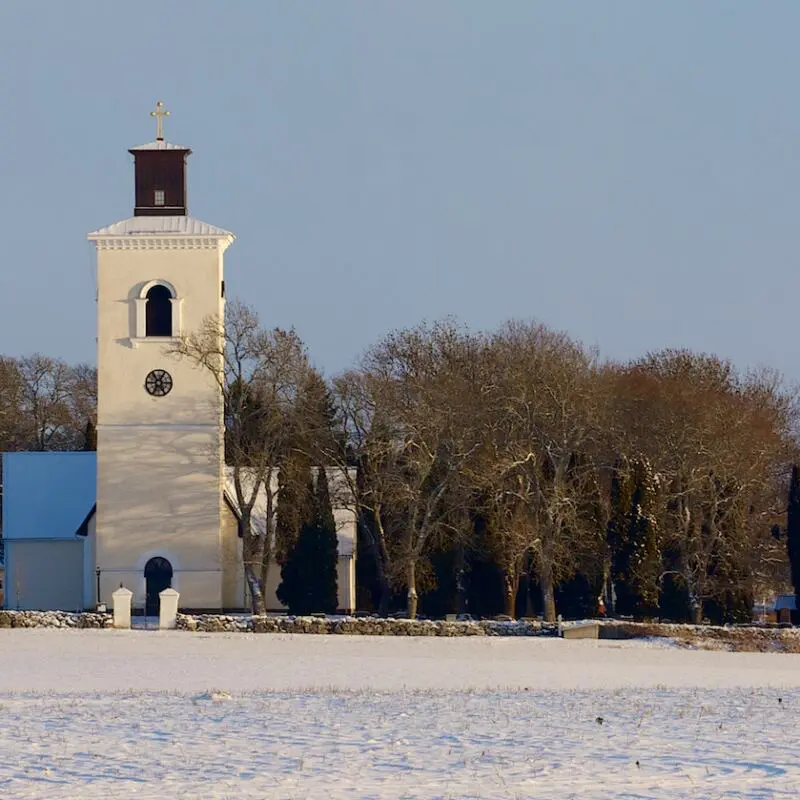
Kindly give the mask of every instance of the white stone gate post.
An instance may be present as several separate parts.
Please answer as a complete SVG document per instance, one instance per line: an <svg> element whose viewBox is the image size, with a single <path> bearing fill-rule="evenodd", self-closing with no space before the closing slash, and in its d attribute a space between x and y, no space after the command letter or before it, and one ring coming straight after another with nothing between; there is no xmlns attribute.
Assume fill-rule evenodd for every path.
<svg viewBox="0 0 800 800"><path fill-rule="evenodd" d="M159 593L160 602L159 615L159 629L165 630L170 629L175 629L177 626L177 614L179 595L177 591L171 588L167 588Z"/></svg>
<svg viewBox="0 0 800 800"><path fill-rule="evenodd" d="M134 593L122 586L112 593L113 615L114 618L113 623L114 628L123 629L130 629L131 625L131 601Z"/></svg>

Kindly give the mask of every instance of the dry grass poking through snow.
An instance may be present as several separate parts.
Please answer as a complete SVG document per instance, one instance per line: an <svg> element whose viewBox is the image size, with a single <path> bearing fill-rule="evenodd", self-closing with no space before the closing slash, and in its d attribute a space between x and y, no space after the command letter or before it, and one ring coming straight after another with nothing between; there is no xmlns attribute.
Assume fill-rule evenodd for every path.
<svg viewBox="0 0 800 800"><path fill-rule="evenodd" d="M412 639L327 636L190 635L164 632L11 631L0 634L0 796L19 799L176 798L436 798L784 798L800 796L800 759L795 732L800 724L800 656L694 651L643 642L565 641L546 639Z"/></svg>
<svg viewBox="0 0 800 800"><path fill-rule="evenodd" d="M427 798L775 797L800 793L800 756L785 732L798 730L800 693L745 690L668 690L524 692L331 692L320 690L310 693L205 694L196 695L145 693L79 696L16 696L5 699L0 708L0 796L13 798L203 798L213 800L236 797Z"/></svg>

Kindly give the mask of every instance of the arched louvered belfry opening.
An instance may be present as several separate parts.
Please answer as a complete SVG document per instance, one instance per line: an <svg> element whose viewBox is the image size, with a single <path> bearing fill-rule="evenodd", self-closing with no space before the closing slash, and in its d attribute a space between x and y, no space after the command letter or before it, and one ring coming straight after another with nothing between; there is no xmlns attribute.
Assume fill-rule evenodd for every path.
<svg viewBox="0 0 800 800"><path fill-rule="evenodd" d="M172 305L172 295L169 289L161 284L156 284L149 289L146 295L146 336L161 337L169 337L173 335Z"/></svg>
<svg viewBox="0 0 800 800"><path fill-rule="evenodd" d="M160 609L160 592L172 586L173 568L169 561L162 557L153 557L146 563L144 571L146 586L146 616L158 616Z"/></svg>

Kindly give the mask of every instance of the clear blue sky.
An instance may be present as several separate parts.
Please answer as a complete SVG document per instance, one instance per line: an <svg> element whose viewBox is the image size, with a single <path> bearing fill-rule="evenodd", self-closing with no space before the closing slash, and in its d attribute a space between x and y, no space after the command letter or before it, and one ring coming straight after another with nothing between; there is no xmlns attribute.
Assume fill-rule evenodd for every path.
<svg viewBox="0 0 800 800"><path fill-rule="evenodd" d="M4 222L0 296L0 352L15 355L38 350L74 361L95 359L94 253L84 233L132 214L132 164L126 148L155 138L149 112L158 98L171 109L166 138L190 146L189 213L238 234L226 260L228 292L255 305L267 325L296 326L316 361L329 375L349 365L367 345L390 329L452 314L474 328L490 328L509 318L535 318L599 347L609 357L626 358L669 345L716 352L741 364L770 364L799 380L800 103L798 99L800 2L725 0L538 2L531 0L322 0L299 2L4 0L0 9L0 211Z"/></svg>

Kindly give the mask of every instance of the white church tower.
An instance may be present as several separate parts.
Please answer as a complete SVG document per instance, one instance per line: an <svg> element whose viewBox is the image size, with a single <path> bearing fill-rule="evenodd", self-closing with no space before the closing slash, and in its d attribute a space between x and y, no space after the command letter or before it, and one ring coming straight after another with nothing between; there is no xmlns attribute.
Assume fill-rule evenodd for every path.
<svg viewBox="0 0 800 800"><path fill-rule="evenodd" d="M166 354L169 345L183 332L195 330L207 316L224 314L223 257L234 236L229 232L197 220L187 215L186 164L191 149L164 141L162 123L168 113L160 102L156 108L157 140L131 149L135 166L135 205L133 217L88 234L97 247L98 371L96 557L101 599L107 602L120 583L134 591L134 602L156 613L158 592L170 585L180 593L180 606L195 609L222 608L223 414L221 389L210 373Z"/></svg>

